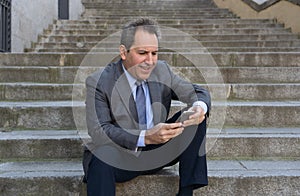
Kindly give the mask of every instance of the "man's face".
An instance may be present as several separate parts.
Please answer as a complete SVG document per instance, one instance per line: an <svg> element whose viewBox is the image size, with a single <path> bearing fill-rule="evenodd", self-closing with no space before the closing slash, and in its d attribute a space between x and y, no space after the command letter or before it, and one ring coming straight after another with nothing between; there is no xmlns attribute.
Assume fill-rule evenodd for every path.
<svg viewBox="0 0 300 196"><path fill-rule="evenodd" d="M158 59L158 40L155 34L151 34L142 30L143 29L138 29L136 32L134 42L132 46L129 50L129 52L126 51L129 49L121 48L125 46L120 46L121 57L123 61L123 63L125 67L130 74L137 79L141 80L145 80L148 79L156 64Z"/></svg>

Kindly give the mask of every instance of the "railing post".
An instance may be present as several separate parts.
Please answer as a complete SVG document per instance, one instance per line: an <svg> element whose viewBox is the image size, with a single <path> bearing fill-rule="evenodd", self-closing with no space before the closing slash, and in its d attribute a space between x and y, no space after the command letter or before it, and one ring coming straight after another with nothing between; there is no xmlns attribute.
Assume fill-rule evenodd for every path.
<svg viewBox="0 0 300 196"><path fill-rule="evenodd" d="M11 50L11 0L0 0L0 41L0 52L10 52Z"/></svg>

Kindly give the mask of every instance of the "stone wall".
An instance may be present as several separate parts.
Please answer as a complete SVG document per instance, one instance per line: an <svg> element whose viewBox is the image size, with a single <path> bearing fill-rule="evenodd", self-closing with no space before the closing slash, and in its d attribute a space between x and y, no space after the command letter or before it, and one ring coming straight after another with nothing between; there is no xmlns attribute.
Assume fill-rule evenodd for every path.
<svg viewBox="0 0 300 196"><path fill-rule="evenodd" d="M69 6L70 4L70 19L72 20L79 19L81 15L83 12L84 6L83 8L82 1L83 0L68 0L70 1Z"/></svg>
<svg viewBox="0 0 300 196"><path fill-rule="evenodd" d="M230 10L236 14L243 19L277 19L279 23L284 23L286 28L291 28L292 32L295 33L300 33L300 25L299 21L300 15L300 6L293 3L292 2L283 0L271 5L265 9L258 11L255 10L242 0L214 0L218 7L222 8L226 8Z"/></svg>
<svg viewBox="0 0 300 196"><path fill-rule="evenodd" d="M12 43L11 47L13 52L23 52L25 47L26 48L30 47L32 41L37 41L38 34L40 34L43 30L43 29L47 28L49 24L53 23L53 19L54 20L58 18L58 0L37 0L33 1L23 0L13 0L12 3ZM70 19L78 19L83 11L83 7L80 0L70 0L70 9L69 11Z"/></svg>

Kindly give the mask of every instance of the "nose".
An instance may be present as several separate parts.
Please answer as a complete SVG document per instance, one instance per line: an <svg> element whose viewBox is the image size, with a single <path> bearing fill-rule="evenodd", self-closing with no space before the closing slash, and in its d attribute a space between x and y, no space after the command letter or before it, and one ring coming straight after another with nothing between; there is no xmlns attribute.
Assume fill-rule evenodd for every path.
<svg viewBox="0 0 300 196"><path fill-rule="evenodd" d="M153 55L150 51L146 56L145 63L150 64L148 65L153 65L156 57L157 56Z"/></svg>

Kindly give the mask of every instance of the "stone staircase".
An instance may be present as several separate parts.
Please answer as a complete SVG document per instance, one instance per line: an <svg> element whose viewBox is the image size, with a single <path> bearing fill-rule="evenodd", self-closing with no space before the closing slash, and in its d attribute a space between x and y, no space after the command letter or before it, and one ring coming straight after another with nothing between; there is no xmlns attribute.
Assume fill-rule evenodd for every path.
<svg viewBox="0 0 300 196"><path fill-rule="evenodd" d="M86 10L79 21L55 21L24 54L0 54L0 146L0 195L85 195L85 185L81 183L83 173L81 163L83 136L77 131L76 124L84 107L84 80L86 75L104 66L118 55L118 34L123 24L136 16L152 16L164 27L159 58L168 61L174 71L186 78L209 88L213 96L213 106L207 138L208 148L209 186L195 192L196 195L300 195L300 39L274 20L242 20L227 10L217 8L212 1L204 0L174 0L144 1L134 0L130 1L114 0L114 4L110 2L100 3L96 0L83 0ZM156 175L143 176L129 182L116 185L118 195L176 195L178 177L176 166L167 169ZM181 107L181 103L173 102L173 112ZM189 57L192 53L192 60L202 61L196 67Z"/></svg>

